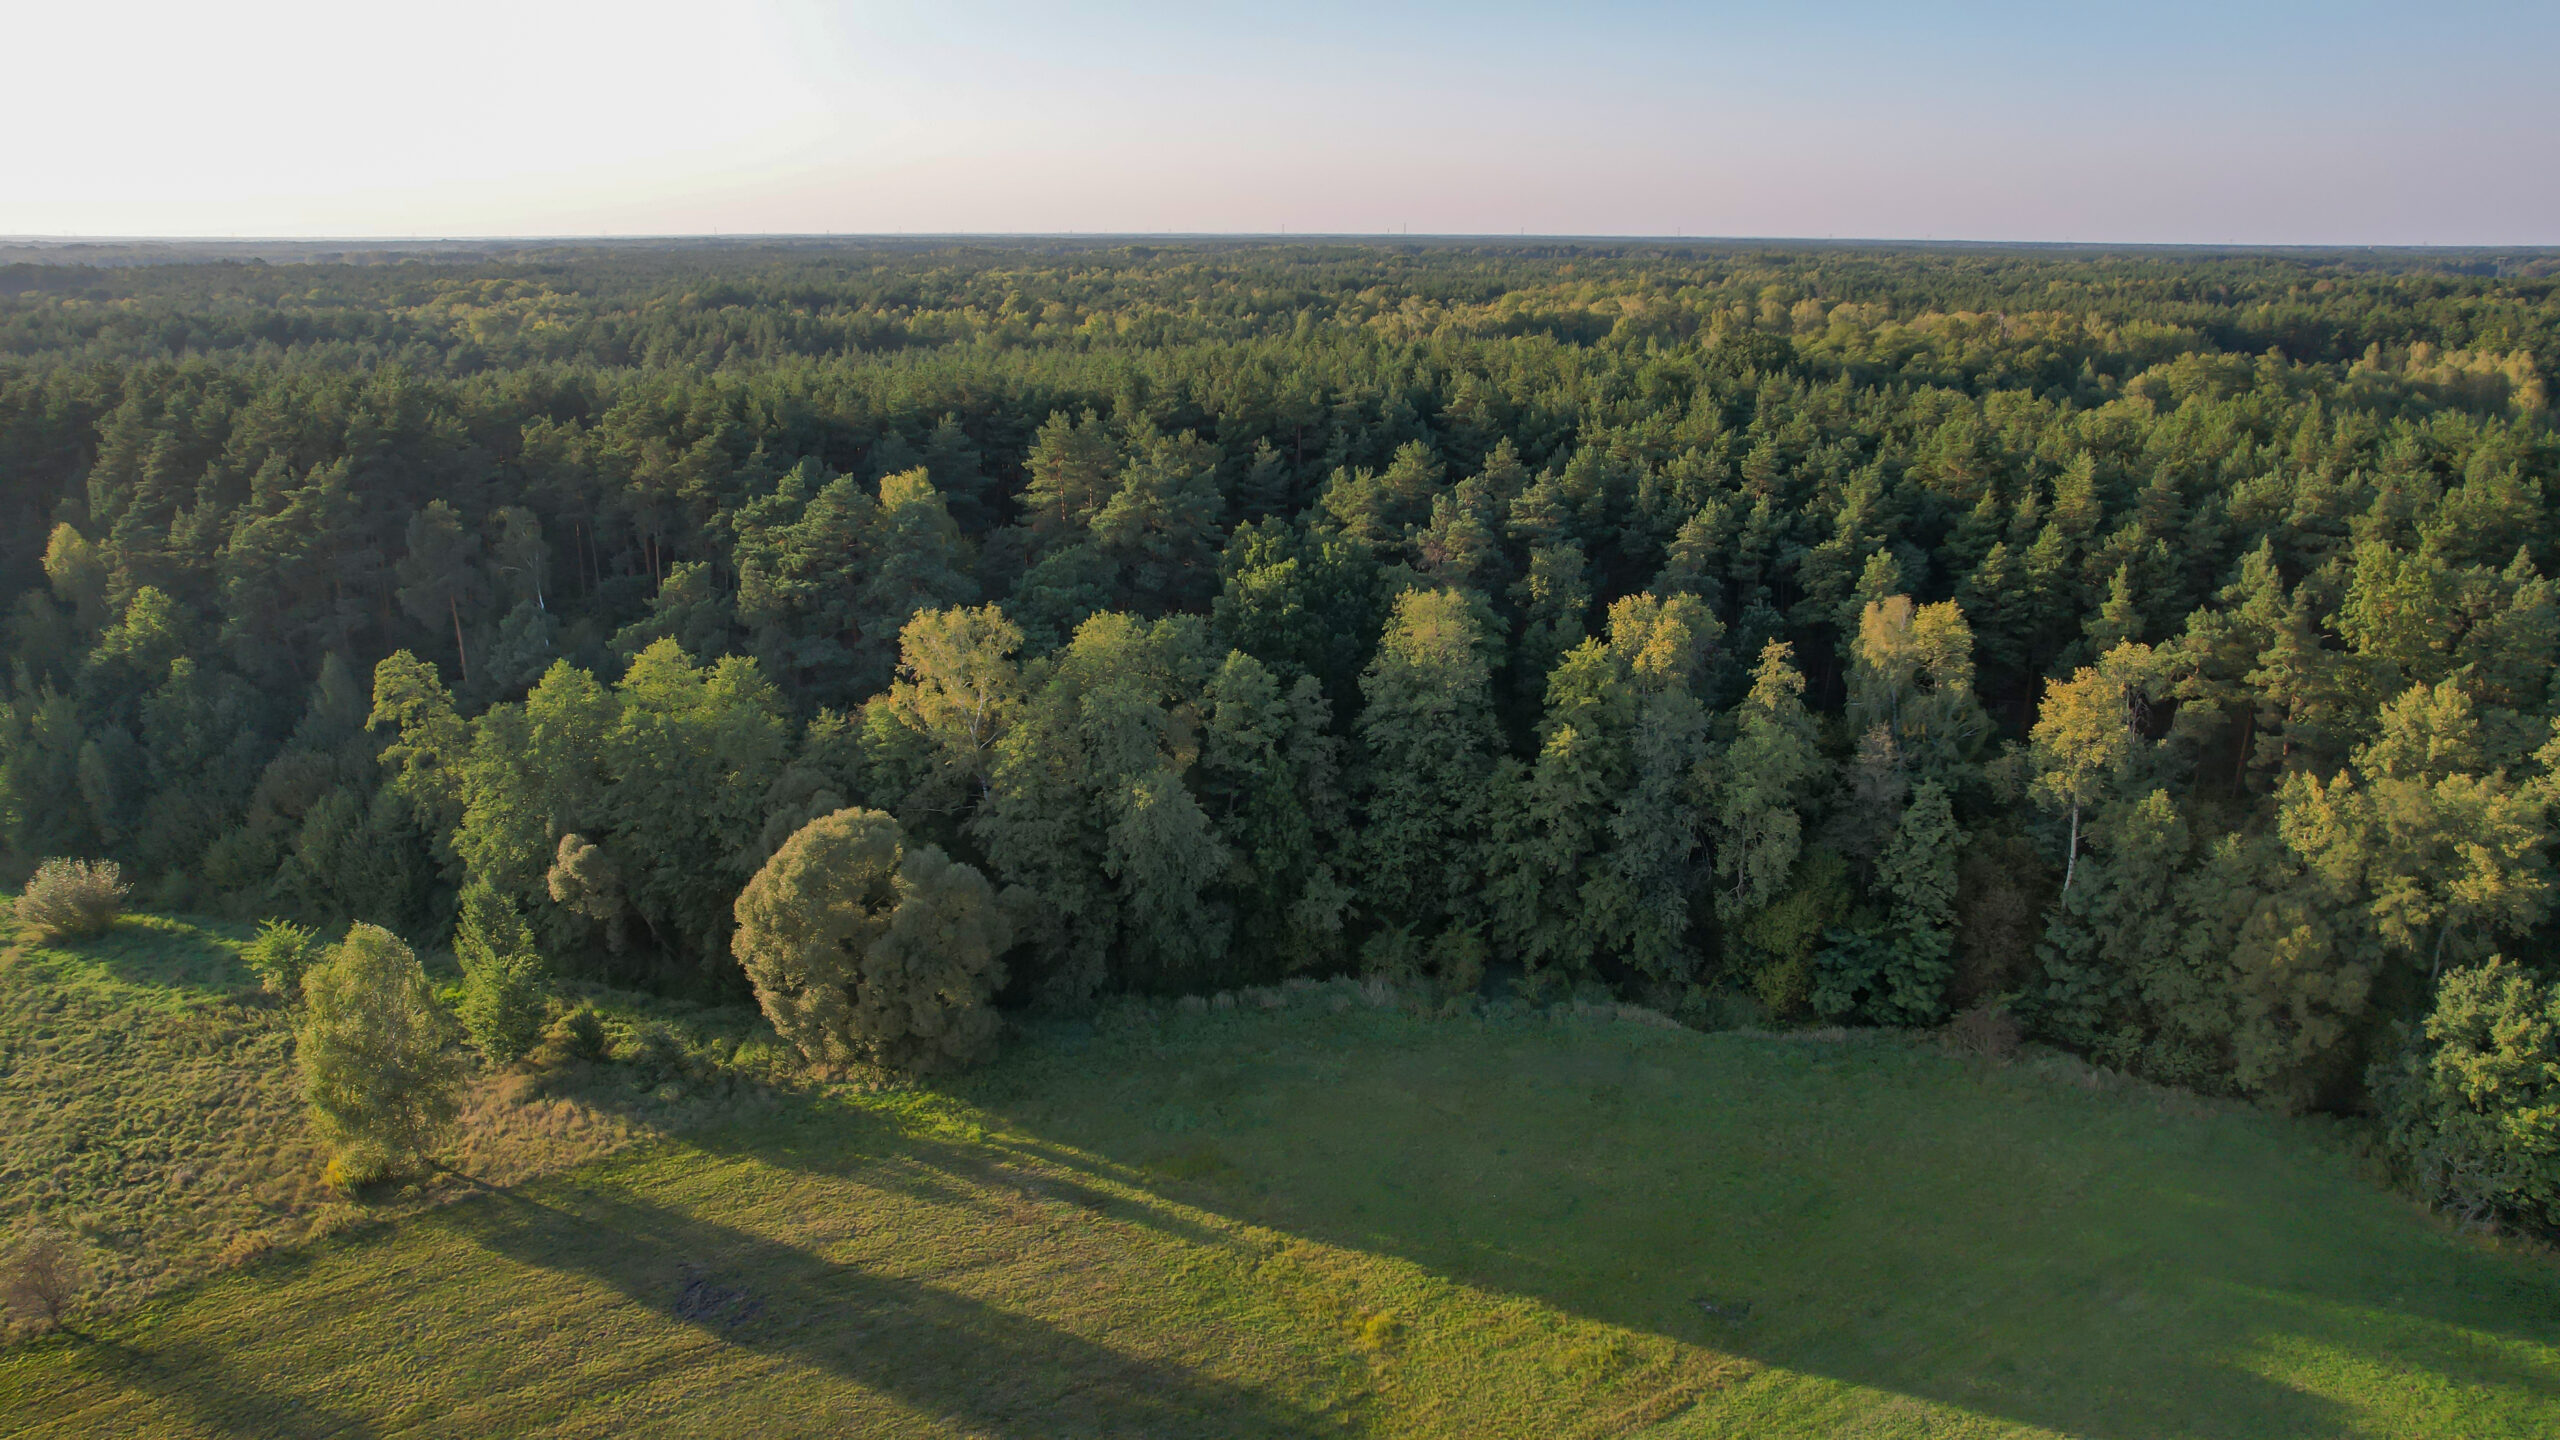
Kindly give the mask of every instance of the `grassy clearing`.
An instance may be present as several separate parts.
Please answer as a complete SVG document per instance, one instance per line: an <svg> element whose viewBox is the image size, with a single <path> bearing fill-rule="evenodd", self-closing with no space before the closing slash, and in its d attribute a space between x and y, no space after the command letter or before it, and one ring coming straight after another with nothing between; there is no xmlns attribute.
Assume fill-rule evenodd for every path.
<svg viewBox="0 0 2560 1440"><path fill-rule="evenodd" d="M304 1234L322 1207L317 1151L306 1136L293 1074L290 1028L238 959L239 930L161 917L131 917L104 938L72 946L13 945L0 963L0 1235L39 1220L73 1229L88 1242L97 1279L96 1304L111 1309L174 1279Z"/></svg>
<svg viewBox="0 0 2560 1440"><path fill-rule="evenodd" d="M321 1187L322 1154L309 1136L294 1064L289 1011L262 992L239 956L248 928L178 917L132 915L99 939L51 946L36 943L0 912L0 1241L37 1223L68 1230L82 1239L95 1284L85 1303L91 1313L112 1313L168 1286L343 1227L432 1205L461 1192L448 1181L351 1205ZM472 1087L453 1141L453 1163L473 1175L501 1185L592 1160L633 1143L733 1121L767 1099L756 1079L772 1068L749 1016L586 990L626 1049L647 1025L664 1026L684 1064L572 1066L547 1074L484 1077Z"/></svg>
<svg viewBox="0 0 2560 1440"><path fill-rule="evenodd" d="M1100 1026L1055 1026L955 1090L812 1096L368 1232L339 1235L0 1360L0 1409L23 1435L913 1434L918 1435L2548 1435L2560 1431L2560 1274L2547 1257L2452 1233L2381 1190L2318 1128L2105 1080L2060 1059L1994 1068L1894 1035L1805 1040L1530 1017L1417 1021L1326 987L1275 1010L1125 1011Z"/></svg>

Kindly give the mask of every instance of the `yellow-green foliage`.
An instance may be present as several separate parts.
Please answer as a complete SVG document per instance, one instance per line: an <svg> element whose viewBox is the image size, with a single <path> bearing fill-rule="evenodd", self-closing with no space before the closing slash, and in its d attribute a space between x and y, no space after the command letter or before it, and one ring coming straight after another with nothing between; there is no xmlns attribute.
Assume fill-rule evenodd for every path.
<svg viewBox="0 0 2560 1440"><path fill-rule="evenodd" d="M862 1060L896 1070L926 1072L974 1063L992 1054L998 1024L988 1001L1004 975L996 956L1010 943L1010 925L987 881L973 867L953 862L936 846L909 846L897 822L879 811L848 809L808 823L779 849L737 898L734 949L775 1028L814 1064L831 1068Z"/></svg>
<svg viewBox="0 0 2560 1440"><path fill-rule="evenodd" d="M466 977L458 1016L473 1045L493 1064L511 1064L525 1055L540 1038L544 1025L543 964L529 928L502 894L484 883L475 883L464 892L453 948Z"/></svg>
<svg viewBox="0 0 2560 1440"><path fill-rule="evenodd" d="M113 927L130 892L114 860L85 861L57 857L43 860L15 903L16 918L38 938L47 941L96 937Z"/></svg>
<svg viewBox="0 0 2560 1440"><path fill-rule="evenodd" d="M297 1032L297 1058L315 1129L333 1149L332 1178L350 1185L367 1183L417 1159L429 1149L454 1116L461 1073L445 1046L450 1020L438 1006L417 958L405 943L379 926L358 923L304 978L305 1005Z"/></svg>
<svg viewBox="0 0 2560 1440"><path fill-rule="evenodd" d="M2381 1105L2386 1147L2424 1195L2471 1219L2513 1219L2547 1231L2560 1226L2560 990L2502 956L2453 973L2442 983L2434 1008L2404 1054L2378 1065L2372 1084Z"/></svg>
<svg viewBox="0 0 2560 1440"><path fill-rule="evenodd" d="M265 991L291 1001L299 1001L302 991L302 979L316 949L316 934L312 929L281 920L269 919L261 923L256 935L241 951L242 960L256 973Z"/></svg>
<svg viewBox="0 0 2560 1440"><path fill-rule="evenodd" d="M1814 980L1814 962L1826 931L1849 917L1857 905L1846 860L1833 850L1817 846L1804 850L1793 867L1790 883L1762 908L1751 912L1729 932L1728 961L1747 975L1760 999L1778 1014L1798 1014L1807 1007Z"/></svg>

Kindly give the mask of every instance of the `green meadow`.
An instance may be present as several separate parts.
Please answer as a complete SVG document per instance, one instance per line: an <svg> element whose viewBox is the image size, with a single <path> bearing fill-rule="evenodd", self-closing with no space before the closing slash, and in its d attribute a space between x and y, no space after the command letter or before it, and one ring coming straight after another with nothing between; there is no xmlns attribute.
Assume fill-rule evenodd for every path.
<svg viewBox="0 0 2560 1440"><path fill-rule="evenodd" d="M1342 983L1258 992L1223 1008L1123 1005L1093 1023L1042 1023L985 1072L940 1088L799 1092L657 1128L599 1160L505 1184L452 1180L462 1199L349 1223L0 1355L0 1431L13 1436L846 1435L991 1436L2546 1436L2560 1432L2560 1268L2547 1253L2454 1230L2382 1187L2341 1130L2126 1082L2054 1055L1996 1064L1899 1032L1693 1033L1612 1009L1492 1009L1424 1019Z"/></svg>

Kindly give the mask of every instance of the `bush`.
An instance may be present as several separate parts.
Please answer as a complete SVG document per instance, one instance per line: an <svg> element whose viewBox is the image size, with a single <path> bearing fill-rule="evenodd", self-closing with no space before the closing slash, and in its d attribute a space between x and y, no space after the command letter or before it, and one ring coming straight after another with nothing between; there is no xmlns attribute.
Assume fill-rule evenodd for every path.
<svg viewBox="0 0 2560 1440"><path fill-rule="evenodd" d="M14 908L18 920L45 941L92 937L107 932L120 916L131 891L114 860L84 861L57 857L44 860L26 885Z"/></svg>
<svg viewBox="0 0 2560 1440"><path fill-rule="evenodd" d="M363 1184L395 1172L425 1153L455 1113L460 1070L444 1049L448 1025L415 955L403 941L377 926L358 924L304 977L305 1005L297 1036L297 1058L318 1134L335 1152L330 1179L346 1187Z"/></svg>
<svg viewBox="0 0 2560 1440"><path fill-rule="evenodd" d="M1946 1026L1945 1037L1948 1044L1959 1051L1997 1061L2007 1061L2015 1056L2021 1042L2020 1026L2003 998L1995 996L1978 1001L1957 1014Z"/></svg>
<svg viewBox="0 0 2560 1440"><path fill-rule="evenodd" d="M303 980L315 949L316 933L309 928L274 919L262 921L257 934L241 953L244 961L259 978L264 989L291 1002L300 1000Z"/></svg>
<svg viewBox="0 0 2560 1440"><path fill-rule="evenodd" d="M2035 949L2055 890L2039 852L2021 836L1979 835L1968 845L1960 862L1954 971L1949 999L1961 1008L1998 993L2024 988L2035 972Z"/></svg>
<svg viewBox="0 0 2560 1440"><path fill-rule="evenodd" d="M882 812L848 808L803 826L771 858L737 898L734 949L774 1027L811 1063L832 1068L860 1059L898 1070L926 1072L977 1062L992 1052L998 1025L989 1001L1004 975L998 956L1010 942L1011 926L987 880L972 867L952 862L937 846L910 847L896 821Z"/></svg>
<svg viewBox="0 0 2560 1440"><path fill-rule="evenodd" d="M581 1005L557 1017L545 1031L538 1058L544 1062L597 1061L604 1059L608 1049L608 1036L601 1017L591 1006Z"/></svg>
<svg viewBox="0 0 2560 1440"><path fill-rule="evenodd" d="M2386 1151L2424 1197L2474 1222L2503 1218L2547 1231L2560 1229L2560 988L2542 982L2513 962L2494 956L2488 963L2447 976L2432 1011L2398 1056L2375 1067L2370 1082L2382 1112Z"/></svg>
<svg viewBox="0 0 2560 1440"><path fill-rule="evenodd" d="M1846 859L1823 846L1808 846L1797 860L1789 886L1775 900L1727 933L1734 968L1748 977L1751 989L1773 1014L1784 1017L1800 1014L1808 1007L1816 974L1816 953L1822 948L1827 930L1854 916L1858 909Z"/></svg>
<svg viewBox="0 0 2560 1440"><path fill-rule="evenodd" d="M1942 997L1950 970L1944 935L1919 931L1885 932L1836 929L1826 932L1827 946L1814 957L1810 1000L1817 1013L1834 1022L1858 1019L1881 1025L1927 1025L1944 1013Z"/></svg>
<svg viewBox="0 0 2560 1440"><path fill-rule="evenodd" d="M60 1326L88 1278L77 1242L55 1230L37 1230L18 1243L0 1265L0 1300L10 1311L46 1327Z"/></svg>
<svg viewBox="0 0 2560 1440"><path fill-rule="evenodd" d="M633 1084L642 1089L650 1089L666 1082L683 1078L692 1065L683 1038L664 1021L649 1021L638 1026L632 1033L628 1047L614 1057L632 1070Z"/></svg>
<svg viewBox="0 0 2560 1440"><path fill-rule="evenodd" d="M465 977L458 1015L469 1040L494 1065L512 1064L531 1050L543 1032L545 968L528 926L507 899L484 882L475 882L464 891L454 947Z"/></svg>

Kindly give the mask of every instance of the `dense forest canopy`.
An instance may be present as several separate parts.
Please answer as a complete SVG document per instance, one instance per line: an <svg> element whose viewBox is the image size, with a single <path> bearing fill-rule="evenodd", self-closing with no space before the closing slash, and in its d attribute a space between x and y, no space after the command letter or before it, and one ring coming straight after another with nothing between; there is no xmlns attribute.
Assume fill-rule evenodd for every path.
<svg viewBox="0 0 2560 1440"><path fill-rule="evenodd" d="M1608 988L1670 1009L1745 998L1779 1016L1918 1025L1996 998L2043 1036L2161 1079L2306 1107L2362 1104L2368 1068L2457 971L2550 954L2552 805L2560 796L2550 395L2560 357L2560 278L2552 257L1673 245L1164 243L639 246L316 261L0 265L0 570L9 662L0 729L0 842L20 872L56 854L121 859L156 904L442 935L473 885L516 906L555 965L631 985L742 991L730 938L740 889L807 822L863 805L1004 889L1009 1000L1075 1007L1111 990L1204 990L1307 971Z"/></svg>

